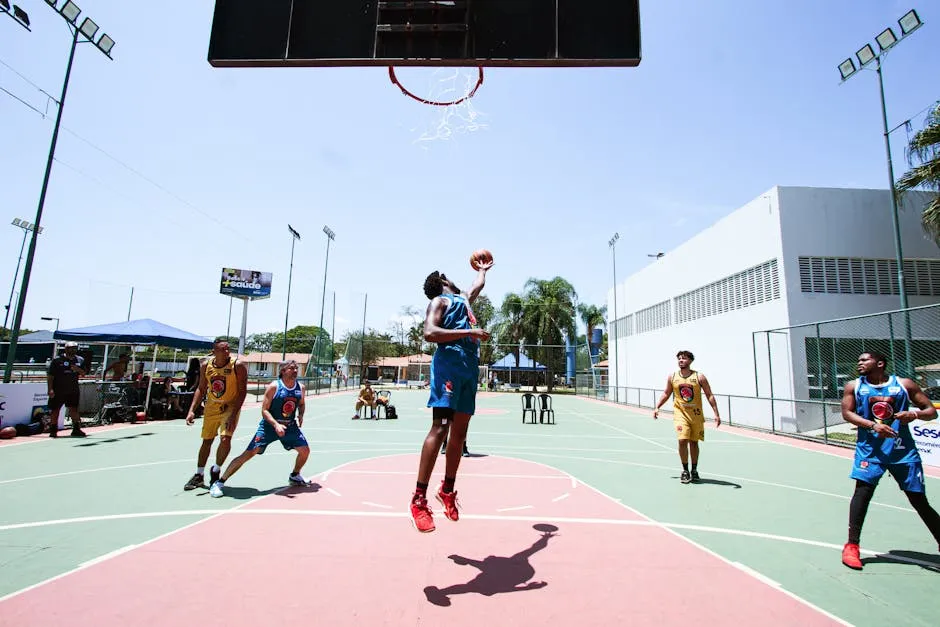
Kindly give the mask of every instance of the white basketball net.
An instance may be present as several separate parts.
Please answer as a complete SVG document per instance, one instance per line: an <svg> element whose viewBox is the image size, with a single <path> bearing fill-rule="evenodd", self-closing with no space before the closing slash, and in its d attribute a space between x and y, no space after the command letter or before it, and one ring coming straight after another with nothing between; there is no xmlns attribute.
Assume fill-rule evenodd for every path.
<svg viewBox="0 0 940 627"><path fill-rule="evenodd" d="M416 104L425 108L428 112L424 120L410 129L417 136L412 143L427 146L430 142L451 140L467 134L487 129L486 115L473 105L473 98L469 98L458 104L441 107ZM428 79L428 89L419 93L423 97L431 101L448 102L458 100L474 89L478 78L478 68L463 68L442 67L436 68Z"/></svg>

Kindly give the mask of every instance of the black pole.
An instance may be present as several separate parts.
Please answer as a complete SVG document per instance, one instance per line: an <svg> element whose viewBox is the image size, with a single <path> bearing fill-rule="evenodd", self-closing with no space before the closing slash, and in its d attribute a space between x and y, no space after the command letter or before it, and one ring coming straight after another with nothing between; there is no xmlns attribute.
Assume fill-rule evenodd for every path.
<svg viewBox="0 0 940 627"><path fill-rule="evenodd" d="M287 295L287 300L285 316L284 336L282 350L282 360L286 359L286 349L288 325L289 309L290 295L292 279L292 273L294 253L294 249L296 238L292 235L291 257Z"/></svg>
<svg viewBox="0 0 940 627"><path fill-rule="evenodd" d="M7 328L9 315L11 311L13 295L15 290L16 280L18 278L20 266L21 264L27 236L29 232L29 228L25 228L18 261L13 281L11 285L11 290L7 305L3 328Z"/></svg>
<svg viewBox="0 0 940 627"><path fill-rule="evenodd" d="M47 190L54 158L58 135L65 103L71 70L78 40L79 30L72 26L73 38L61 94L43 181L42 188L27 255L16 312L11 333L3 381L8 384L11 380L17 345L18 335L20 331L30 277Z"/></svg>

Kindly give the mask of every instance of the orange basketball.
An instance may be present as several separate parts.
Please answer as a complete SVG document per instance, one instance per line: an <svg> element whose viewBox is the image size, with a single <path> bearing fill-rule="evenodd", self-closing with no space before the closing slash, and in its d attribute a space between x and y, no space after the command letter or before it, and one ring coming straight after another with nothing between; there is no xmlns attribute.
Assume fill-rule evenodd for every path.
<svg viewBox="0 0 940 627"><path fill-rule="evenodd" d="M475 270L479 270L479 263L488 263L493 261L492 253L486 249L482 248L473 252L470 258L470 265Z"/></svg>
<svg viewBox="0 0 940 627"><path fill-rule="evenodd" d="M0 429L0 439L12 439L16 437L16 432L15 428L11 426L7 426Z"/></svg>

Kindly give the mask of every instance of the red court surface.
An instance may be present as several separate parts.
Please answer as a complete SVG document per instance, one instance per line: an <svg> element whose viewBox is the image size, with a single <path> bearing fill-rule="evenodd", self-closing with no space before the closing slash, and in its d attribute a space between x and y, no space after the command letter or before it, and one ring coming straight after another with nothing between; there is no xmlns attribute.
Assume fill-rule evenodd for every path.
<svg viewBox="0 0 940 627"><path fill-rule="evenodd" d="M445 520L434 500L437 530L427 535L416 532L406 514L417 462L416 455L399 455L354 462L315 478L310 489L291 489L259 499L0 602L0 625L61 625L106 627L115 624L150 625L448 625L558 624L703 625L827 625L840 623L822 612L650 521L555 469L534 463L496 457L464 458L457 486L464 517L457 523ZM548 522L558 530L544 534L532 527ZM432 486L436 488L444 462L440 458ZM228 483L237 488L238 475Z"/></svg>

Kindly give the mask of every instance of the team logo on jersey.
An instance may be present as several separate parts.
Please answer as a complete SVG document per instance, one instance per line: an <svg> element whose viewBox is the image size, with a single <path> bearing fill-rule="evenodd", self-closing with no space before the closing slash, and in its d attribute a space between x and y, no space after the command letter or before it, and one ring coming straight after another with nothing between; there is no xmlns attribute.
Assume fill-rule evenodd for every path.
<svg viewBox="0 0 940 627"><path fill-rule="evenodd" d="M451 395L453 392L453 386L452 382L448 380L448 381L445 382L444 387L445 395Z"/></svg>
<svg viewBox="0 0 940 627"><path fill-rule="evenodd" d="M686 384L680 384L678 389L680 397L684 402L691 402L694 398L694 389L692 385Z"/></svg>
<svg viewBox="0 0 940 627"><path fill-rule="evenodd" d="M286 418L290 417L293 413L296 408L296 402L293 398L285 400L282 406L282 416Z"/></svg>
<svg viewBox="0 0 940 627"><path fill-rule="evenodd" d="M225 394L226 388L226 378L223 376L213 376L210 382L210 386L211 392L215 398L220 399Z"/></svg>
<svg viewBox="0 0 940 627"><path fill-rule="evenodd" d="M861 461L859 465L861 469L867 469L869 465L869 462L865 461Z"/></svg>
<svg viewBox="0 0 940 627"><path fill-rule="evenodd" d="M894 415L895 411L893 398L889 396L869 396L869 409L871 414L876 420L881 421L890 420Z"/></svg>

